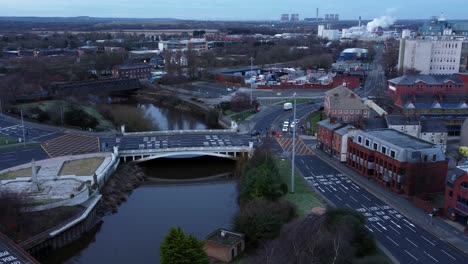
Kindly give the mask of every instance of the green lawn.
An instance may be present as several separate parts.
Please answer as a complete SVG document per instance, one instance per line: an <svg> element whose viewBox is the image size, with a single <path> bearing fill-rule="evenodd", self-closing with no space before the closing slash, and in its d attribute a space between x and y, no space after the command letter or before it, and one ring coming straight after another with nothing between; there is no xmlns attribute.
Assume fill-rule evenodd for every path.
<svg viewBox="0 0 468 264"><path fill-rule="evenodd" d="M59 175L60 176L66 175L87 176L92 176L100 165L101 165L104 160L105 159L100 157L98 158L89 158L64 162L60 170Z"/></svg>
<svg viewBox="0 0 468 264"><path fill-rule="evenodd" d="M256 113L253 111L247 110L249 111L243 111L245 112L238 113L231 115L231 118L235 121L239 122L243 121L250 116Z"/></svg>
<svg viewBox="0 0 468 264"><path fill-rule="evenodd" d="M27 168L23 169L12 171L6 173L0 174L0 180L10 180L15 179L18 177L32 177L32 169L30 168ZM36 170L39 171L40 167L36 167Z"/></svg>
<svg viewBox="0 0 468 264"><path fill-rule="evenodd" d="M17 139L9 137L0 136L0 146L5 145L17 143Z"/></svg>
<svg viewBox="0 0 468 264"><path fill-rule="evenodd" d="M296 205L299 217L304 217L310 213L312 208L317 207L324 207L324 204L319 197L300 174L298 174L296 169L294 182L295 188L295 193L289 193L284 196L284 199ZM276 160L277 160L278 169L283 181L288 184L288 190L290 190L291 176L291 161L287 159L282 160L279 156Z"/></svg>
<svg viewBox="0 0 468 264"><path fill-rule="evenodd" d="M310 135L315 135L313 134L317 133L317 122L321 121L320 120L320 116L322 115L322 119L326 119L326 117L323 111L319 111L312 113L307 120L309 122L310 122L311 127L309 129Z"/></svg>

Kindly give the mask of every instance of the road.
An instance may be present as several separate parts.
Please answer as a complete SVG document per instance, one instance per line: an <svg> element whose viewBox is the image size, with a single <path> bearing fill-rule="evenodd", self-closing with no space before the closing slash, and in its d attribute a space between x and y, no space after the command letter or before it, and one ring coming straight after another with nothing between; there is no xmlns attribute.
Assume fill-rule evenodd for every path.
<svg viewBox="0 0 468 264"><path fill-rule="evenodd" d="M39 125L35 125L25 121L24 126L26 142L36 141L38 142L42 142L52 138L54 138L64 134L58 129L45 129ZM0 115L0 136L4 136L13 138L17 140L20 138L23 139L23 131L21 121L4 115Z"/></svg>
<svg viewBox="0 0 468 264"><path fill-rule="evenodd" d="M22 147L9 150L4 150L0 151L0 170L6 169L15 166L23 164L30 162L33 158L36 160L40 160L49 158L47 154L43 150L40 146L29 146L22 148Z"/></svg>
<svg viewBox="0 0 468 264"><path fill-rule="evenodd" d="M185 134L158 136L139 136L113 137L104 137L100 138L101 147L101 151L111 150L113 146L118 146L120 150L154 149L180 148L185 147L213 147L236 146L248 146L250 141L254 141L250 135L242 135L232 133L234 134L212 134L208 135L198 134Z"/></svg>
<svg viewBox="0 0 468 264"><path fill-rule="evenodd" d="M376 197L359 186L345 175L343 175L314 155L298 155L296 158L296 165L298 169L309 183L317 192L322 194L327 200L336 206L342 208L350 208L362 213L367 219L366 227L373 233L378 241L402 264L411 263L468 263L468 258L457 250L420 227L399 213L396 209L389 206Z"/></svg>
<svg viewBox="0 0 468 264"><path fill-rule="evenodd" d="M357 92L361 97L374 96L383 96L386 94L387 84L382 64L382 54L383 50L382 46L376 46L375 51L376 49L376 55L373 62L373 69L368 75L365 82L363 89L358 90Z"/></svg>

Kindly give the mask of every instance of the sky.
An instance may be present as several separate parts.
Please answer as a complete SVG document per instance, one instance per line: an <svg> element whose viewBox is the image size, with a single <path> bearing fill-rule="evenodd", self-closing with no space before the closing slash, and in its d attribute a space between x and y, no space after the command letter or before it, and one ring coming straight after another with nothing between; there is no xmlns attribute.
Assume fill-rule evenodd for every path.
<svg viewBox="0 0 468 264"><path fill-rule="evenodd" d="M358 19L358 15L365 19L371 19L384 15L390 15L398 19L427 19L434 15L439 15L443 12L446 19L468 19L466 11L468 4L468 0L334 0L218 0L0 0L0 16L40 16L44 17L57 16L65 17L71 16L115 17L136 18L169 18L207 20L279 20L280 14L285 13L299 13L301 21L304 17L315 17L316 8L319 7L319 17L323 17L323 14L334 13L339 14L341 19Z"/></svg>

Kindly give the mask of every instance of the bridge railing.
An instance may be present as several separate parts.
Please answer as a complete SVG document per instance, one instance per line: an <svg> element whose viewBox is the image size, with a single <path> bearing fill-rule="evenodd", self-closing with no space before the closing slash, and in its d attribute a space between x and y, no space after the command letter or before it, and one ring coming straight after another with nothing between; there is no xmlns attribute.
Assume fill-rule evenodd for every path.
<svg viewBox="0 0 468 264"><path fill-rule="evenodd" d="M172 135L193 134L230 134L238 132L234 129L210 129L208 130L180 130L160 131L156 131L134 132L122 132L123 136L155 136Z"/></svg>
<svg viewBox="0 0 468 264"><path fill-rule="evenodd" d="M178 152L182 152L180 153L187 152L195 151L204 152L248 152L253 149L249 146L228 146L224 147L179 147L175 148L155 149L148 149L126 150L119 150L119 156L138 155L147 155L155 153Z"/></svg>

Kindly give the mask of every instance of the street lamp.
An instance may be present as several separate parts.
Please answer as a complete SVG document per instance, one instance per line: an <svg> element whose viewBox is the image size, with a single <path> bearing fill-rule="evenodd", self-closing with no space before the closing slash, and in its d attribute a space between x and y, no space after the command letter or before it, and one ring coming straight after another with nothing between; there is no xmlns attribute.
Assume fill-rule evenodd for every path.
<svg viewBox="0 0 468 264"><path fill-rule="evenodd" d="M20 109L21 119L22 126L23 142L23 146L25 146L25 136L24 123L22 109Z"/></svg>
<svg viewBox="0 0 468 264"><path fill-rule="evenodd" d="M432 225L433 224L432 220L433 218L433 214L431 213L429 214L430 220L430 224Z"/></svg>
<svg viewBox="0 0 468 264"><path fill-rule="evenodd" d="M297 124L295 123L296 117L296 93L294 93L293 96L294 100L293 104L294 104L293 114L293 118L292 122L294 122L293 130L293 134L292 153L292 160L291 179L291 193L294 193L294 181L295 163L295 151L296 143L295 145L296 134L296 130Z"/></svg>
<svg viewBox="0 0 468 264"><path fill-rule="evenodd" d="M252 107L253 99L252 94L253 84L252 77L254 76L251 76L250 79L250 104ZM249 59L251 63L250 70L251 75L253 71L253 63L254 59L253 57L249 57L251 58Z"/></svg>

